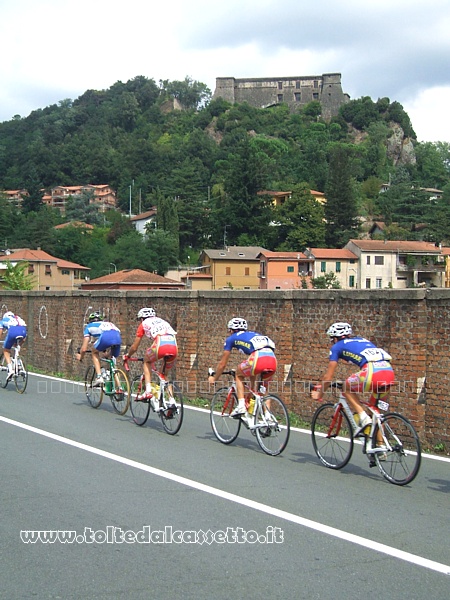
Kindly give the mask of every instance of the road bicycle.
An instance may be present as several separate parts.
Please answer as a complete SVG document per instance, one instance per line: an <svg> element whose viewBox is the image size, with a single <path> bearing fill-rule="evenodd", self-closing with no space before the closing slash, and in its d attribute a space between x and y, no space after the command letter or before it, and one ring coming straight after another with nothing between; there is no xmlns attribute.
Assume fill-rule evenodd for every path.
<svg viewBox="0 0 450 600"><path fill-rule="evenodd" d="M183 421L184 411L184 406L182 392L178 386L174 381L168 380L165 374L168 357L164 357L161 371L157 370L153 362L151 369L151 387L153 396L149 399L139 399L145 392L146 387L144 373L135 376L131 381L131 398L130 403L133 420L137 425L142 426L147 422L151 410L155 411L152 400L159 405L159 410L157 411L164 429L169 435L175 435L180 429ZM128 361L143 362L143 358L123 356L125 368L129 372Z"/></svg>
<svg viewBox="0 0 450 600"><path fill-rule="evenodd" d="M384 412L389 410L389 404L380 398L381 393L372 393L368 402L362 402L372 419L372 425L368 425L362 433L362 452L368 457L369 467L377 466L384 478L391 483L401 486L411 483L418 474L421 462L421 447L418 435L413 426L404 416L395 412ZM343 381L336 381L331 384L332 394L338 402L322 404L313 415L311 427L313 447L320 461L327 467L333 469L341 469L350 461L354 446L354 436L359 427L342 391Z"/></svg>
<svg viewBox="0 0 450 600"><path fill-rule="evenodd" d="M116 358L110 354L111 347L105 351L106 356L100 357L100 361L106 363L107 367L102 369L101 374L105 383L95 386L97 375L94 365L90 365L86 370L84 383L85 387L85 391L89 404L94 408L98 408L101 404L104 396L108 396L116 413L123 415L127 412L130 402L130 383L126 372L116 366ZM87 350L86 353L92 352Z"/></svg>
<svg viewBox="0 0 450 600"><path fill-rule="evenodd" d="M23 394L27 386L28 376L28 372L24 363L20 355L21 343L24 339L23 336L18 336L11 349L12 350L11 357L11 362L13 369L13 375L8 375L8 369L5 357L3 355L0 366L0 384L2 388L6 388L10 380L13 380L18 393Z"/></svg>
<svg viewBox="0 0 450 600"><path fill-rule="evenodd" d="M290 422L288 412L281 398L273 394L268 394L263 381L258 381L257 390L252 389L245 382L245 395L247 415L251 416L250 422L243 414L236 418L230 416L238 402L235 377L236 373L233 369L228 371L223 371L222 375L232 375L233 381L229 386L218 389L214 394L211 401L210 420L213 431L218 440L224 444L230 444L235 441L239 434L242 423L256 438L261 449L269 455L274 456L281 454L288 443L290 432ZM210 368L207 374L214 375L214 371Z"/></svg>

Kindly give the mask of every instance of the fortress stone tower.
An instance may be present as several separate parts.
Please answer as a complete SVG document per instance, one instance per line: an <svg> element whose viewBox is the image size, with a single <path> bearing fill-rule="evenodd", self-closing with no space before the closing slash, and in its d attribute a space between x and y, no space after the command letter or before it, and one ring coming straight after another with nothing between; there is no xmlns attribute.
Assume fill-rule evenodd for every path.
<svg viewBox="0 0 450 600"><path fill-rule="evenodd" d="M301 108L310 102L316 100L320 102L322 107L322 116L326 121L337 115L341 105L349 101L349 96L342 91L341 73L330 73L319 76L308 76L261 78L237 79L233 77L216 77L216 86L213 99L222 98L231 103L239 103L246 102L250 105L259 108L264 108L282 103L287 104L292 112Z"/></svg>

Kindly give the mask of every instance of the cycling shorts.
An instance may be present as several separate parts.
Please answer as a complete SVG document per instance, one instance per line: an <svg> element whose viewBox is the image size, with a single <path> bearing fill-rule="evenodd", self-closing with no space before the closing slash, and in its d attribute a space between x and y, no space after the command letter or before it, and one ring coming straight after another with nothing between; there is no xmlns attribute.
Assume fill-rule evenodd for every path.
<svg viewBox="0 0 450 600"><path fill-rule="evenodd" d="M168 334L160 335L155 338L152 345L146 350L146 359L151 363L155 362L158 360L166 357L166 368L170 369L177 357L177 351L178 353L176 338L174 335Z"/></svg>
<svg viewBox="0 0 450 600"><path fill-rule="evenodd" d="M121 335L119 331L111 329L112 330L107 330L102 333L94 344L94 348L98 350L103 352L112 346L111 354L116 358L120 355Z"/></svg>
<svg viewBox="0 0 450 600"><path fill-rule="evenodd" d="M18 326L13 326L9 327L5 340L3 345L4 349L10 350L16 341L18 337L23 337L24 340L27 335L27 330L26 326L16 325Z"/></svg>
<svg viewBox="0 0 450 600"><path fill-rule="evenodd" d="M245 377L255 376L261 374L262 381L270 381L275 373L277 366L277 360L273 351L269 348L264 348L251 353L246 360L240 364L240 368Z"/></svg>
<svg viewBox="0 0 450 600"><path fill-rule="evenodd" d="M393 369L388 361L379 361L377 362L369 362L358 372L347 378L346 382L346 386L349 391L362 393L367 392L381 393L386 392L395 380L395 375Z"/></svg>

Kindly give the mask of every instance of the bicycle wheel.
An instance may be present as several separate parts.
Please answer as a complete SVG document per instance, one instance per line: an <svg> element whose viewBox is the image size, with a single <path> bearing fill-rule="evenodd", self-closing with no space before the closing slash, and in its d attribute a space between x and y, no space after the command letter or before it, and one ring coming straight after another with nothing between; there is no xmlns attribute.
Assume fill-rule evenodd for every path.
<svg viewBox="0 0 450 600"><path fill-rule="evenodd" d="M18 393L23 394L27 386L28 377L28 373L26 368L21 358L17 358L17 370L14 376L14 380L16 389Z"/></svg>
<svg viewBox="0 0 450 600"><path fill-rule="evenodd" d="M261 404L257 407L255 415L255 421L256 427L255 432L257 440L262 450L266 453L272 456L279 455L285 448L288 442L290 433L290 424L288 412L282 400L277 395L268 395L262 398Z"/></svg>
<svg viewBox="0 0 450 600"><path fill-rule="evenodd" d="M139 375L134 377L131 384L131 388L130 407L133 420L137 425L141 426L145 424L148 418L150 411L150 400L145 401L137 400L137 397L142 394L145 387L144 375Z"/></svg>
<svg viewBox="0 0 450 600"><path fill-rule="evenodd" d="M230 389L225 387L218 390L214 395L211 402L210 419L212 428L215 435L219 441L225 444L230 444L235 441L239 433L241 425L241 418L235 419L229 416L237 404L237 398L235 392Z"/></svg>
<svg viewBox="0 0 450 600"><path fill-rule="evenodd" d="M319 459L326 467L334 469L341 469L348 463L352 455L354 444L350 422L344 410L331 403L326 403L319 407L316 411L313 417L311 426L313 447Z"/></svg>
<svg viewBox="0 0 450 600"><path fill-rule="evenodd" d="M92 386L96 378L96 372L93 364L87 368L85 376L85 391L89 404L94 408L98 408L102 402L103 396L103 388L100 386L96 387Z"/></svg>
<svg viewBox="0 0 450 600"><path fill-rule="evenodd" d="M184 409L183 399L181 389L173 382L169 382L164 391L163 406L159 413L162 424L166 432L170 435L175 435L180 429L183 421Z"/></svg>
<svg viewBox="0 0 450 600"><path fill-rule="evenodd" d="M113 408L119 415L124 415L128 410L130 402L130 385L128 377L125 371L115 368L114 371L114 385L113 392L110 397Z"/></svg>
<svg viewBox="0 0 450 600"><path fill-rule="evenodd" d="M0 366L0 385L2 388L6 388L8 382L7 379L7 364L5 359L3 355Z"/></svg>
<svg viewBox="0 0 450 600"><path fill-rule="evenodd" d="M383 477L393 484L402 486L412 482L418 473L421 462L421 447L419 438L412 424L404 417L397 413L387 413L381 418L382 423L381 427L384 446L385 444L388 448L385 454L378 453L374 454L375 461ZM378 426L376 426L372 440L372 444L376 445Z"/></svg>

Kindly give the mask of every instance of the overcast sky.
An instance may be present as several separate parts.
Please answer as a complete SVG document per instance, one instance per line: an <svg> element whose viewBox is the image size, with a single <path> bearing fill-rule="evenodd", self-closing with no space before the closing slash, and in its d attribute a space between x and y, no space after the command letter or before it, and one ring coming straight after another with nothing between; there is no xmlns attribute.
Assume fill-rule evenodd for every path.
<svg viewBox="0 0 450 600"><path fill-rule="evenodd" d="M105 90L118 81L124 82L141 75L151 79L183 80L187 76L204 83L214 92L216 77L291 77L337 72L342 73L342 89L354 99L369 95L374 101L385 96L401 103L410 117L419 141L450 141L450 0L263 0L152 0L126 0L119 2L108 0L0 0L0 122L9 120L15 115L28 116L31 111L51 105L67 98L75 99L89 89Z"/></svg>

